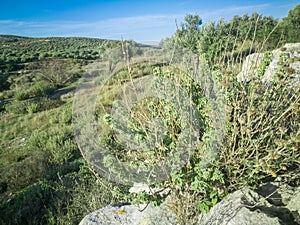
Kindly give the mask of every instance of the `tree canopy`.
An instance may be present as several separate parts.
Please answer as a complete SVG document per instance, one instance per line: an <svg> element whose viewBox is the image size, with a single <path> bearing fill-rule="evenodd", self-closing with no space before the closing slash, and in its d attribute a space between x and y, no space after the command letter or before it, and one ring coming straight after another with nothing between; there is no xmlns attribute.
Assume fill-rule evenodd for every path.
<svg viewBox="0 0 300 225"><path fill-rule="evenodd" d="M228 55L224 55L224 52L232 52L232 54L236 59L237 54L241 58L253 52L271 50L284 44L290 42L300 42L300 37L299 33L300 27L300 5L297 5L294 9L289 11L288 16L284 18L280 21L272 16L264 16L254 12L250 16L246 14L242 16L234 16L231 20L227 21L221 18L216 22L211 22L203 23L201 17L196 14L192 15L190 14L186 15L183 22L178 26L173 38L180 45L185 47L198 54L204 54L209 62L212 64L218 60L228 58Z"/></svg>

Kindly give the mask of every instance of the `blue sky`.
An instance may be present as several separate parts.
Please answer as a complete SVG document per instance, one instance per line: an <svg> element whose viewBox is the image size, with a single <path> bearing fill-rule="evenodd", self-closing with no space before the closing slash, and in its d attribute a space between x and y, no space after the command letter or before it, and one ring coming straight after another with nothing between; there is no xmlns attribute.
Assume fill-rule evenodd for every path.
<svg viewBox="0 0 300 225"><path fill-rule="evenodd" d="M140 42L155 41L159 41L164 38L170 36L175 32L176 28L175 19L179 24L186 14L197 14L202 18L204 23L210 21L215 21L223 17L226 21L230 19L235 15L251 14L253 12L265 15L270 15L280 19L288 14L288 11L296 6L300 2L295 0L271 0L267 1L261 0L246 1L198 0L157 0L147 1L113 0L109 1L93 0L24 0L20 1L12 0L1 1L0 16L0 34L12 34L16 35L37 37L60 36L69 36L92 37L115 39L120 39L122 35L126 39L133 39Z"/></svg>

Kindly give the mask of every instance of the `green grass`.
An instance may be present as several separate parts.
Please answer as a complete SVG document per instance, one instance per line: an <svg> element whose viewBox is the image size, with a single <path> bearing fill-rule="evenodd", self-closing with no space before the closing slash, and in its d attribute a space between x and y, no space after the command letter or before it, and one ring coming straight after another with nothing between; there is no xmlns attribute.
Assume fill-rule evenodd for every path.
<svg viewBox="0 0 300 225"><path fill-rule="evenodd" d="M23 114L19 115L9 114L3 114L0 121L1 126L0 177L0 224L78 224L85 214L98 208L110 203L111 199L110 190L99 183L93 173L89 170L80 153L73 139L73 129L71 123L71 112L72 102L70 101L56 108L32 114Z"/></svg>
<svg viewBox="0 0 300 225"><path fill-rule="evenodd" d="M101 178L101 182L89 168L87 164L83 159L75 142L72 121L72 95L60 101L60 95L66 93L74 91L78 83L77 78L63 86L56 86L44 80L35 80L36 74L17 69L9 78L13 82L10 86L10 90L1 90L1 98L5 103L1 111L0 126L0 224L78 224L84 215L113 201L111 193L112 187L110 183ZM11 50L19 51L20 56L24 53L23 50L30 46L39 47L33 42L40 40L15 37L10 38L16 38L18 43L22 42L23 46L19 49L15 46ZM70 43L70 39L59 38L50 40L58 45L65 42ZM97 44L99 40L81 39L71 40L81 42L93 42ZM9 37L0 37L0 43L5 38L9 40ZM110 45L108 41L103 41L103 45ZM42 53L47 50L40 49ZM83 66L87 62L78 65Z"/></svg>

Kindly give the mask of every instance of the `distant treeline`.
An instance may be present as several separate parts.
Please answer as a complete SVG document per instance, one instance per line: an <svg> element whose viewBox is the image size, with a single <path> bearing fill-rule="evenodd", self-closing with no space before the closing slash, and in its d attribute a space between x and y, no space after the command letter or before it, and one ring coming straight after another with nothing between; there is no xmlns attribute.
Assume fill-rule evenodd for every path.
<svg viewBox="0 0 300 225"><path fill-rule="evenodd" d="M119 41L91 38L67 37L34 38L22 37L10 35L0 35L0 68L3 70L11 70L16 69L18 63L24 63L28 62L37 61L46 58L65 58L76 59L93 60L99 58L105 49L113 47L118 45Z"/></svg>
<svg viewBox="0 0 300 225"><path fill-rule="evenodd" d="M167 45L167 42L174 41L181 45L190 49L195 53L205 54L209 62L214 63L230 59L242 58L247 55L253 52L260 52L273 49L281 46L286 43L291 43L300 42L300 4L293 9L289 11L288 16L281 20L274 18L271 16L265 16L254 13L250 16L246 14L242 16L235 16L228 22L221 19L216 22L202 23L202 18L198 15L187 15L183 23L177 25L177 30L172 37L165 40L161 43Z"/></svg>

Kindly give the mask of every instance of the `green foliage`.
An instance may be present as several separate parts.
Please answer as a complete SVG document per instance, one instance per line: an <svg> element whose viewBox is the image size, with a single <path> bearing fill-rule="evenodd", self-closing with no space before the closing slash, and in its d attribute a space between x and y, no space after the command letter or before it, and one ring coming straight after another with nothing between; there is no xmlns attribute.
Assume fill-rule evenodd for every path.
<svg viewBox="0 0 300 225"><path fill-rule="evenodd" d="M133 151L122 146L112 132L100 133L107 136L102 137L113 154L122 161L130 162L132 165L145 166L159 162L167 158L169 153L174 152L178 143L178 137L181 131L180 116L173 104L163 99L151 98L146 98L131 109L132 116L132 120L128 121L128 127L133 137L132 142L151 140L161 140L156 146L149 146L143 151ZM225 194L219 190L224 190L225 181L223 172L217 167L210 168L206 171L201 167L202 149L198 148L196 153L187 165L176 173L173 174L169 180L158 185L159 188L169 188L171 193L179 193L183 191L189 195L188 199L178 199L179 194L175 194L174 198L181 202L181 206L192 212L187 214L186 218L192 219L192 214L201 212L205 206L209 207L217 203ZM209 127L209 123L206 121L208 113L204 113L208 108L206 103L207 101L200 86L196 83L191 75L183 72L174 67L169 66L153 67L152 75L172 81L186 90L199 113L200 138ZM147 203L150 201L157 205L161 204L164 200L167 194L155 193L151 195L145 192L138 194L130 194L123 190L115 190L118 197L126 201L138 203ZM156 132L151 125L154 120L160 120L163 127L167 128L166 132L158 131ZM102 119L108 124L110 129L119 124L113 124L111 115L107 113L102 113ZM173 210L177 212L179 209L175 207ZM199 212L194 211L198 206Z"/></svg>
<svg viewBox="0 0 300 225"><path fill-rule="evenodd" d="M55 91L56 87L55 85L49 82L45 81L39 81L35 83L34 84L28 91L29 95L33 97L40 97L47 96L51 94Z"/></svg>
<svg viewBox="0 0 300 225"><path fill-rule="evenodd" d="M0 35L0 52L3 54L0 54L0 68L9 71L14 71L18 69L18 63L23 63L35 61L42 60L46 58L61 58L78 59L91 60L98 59L103 53L105 49L115 47L119 44L119 41L114 41L92 38L78 38L74 37L70 38L30 38L14 36L4 35Z"/></svg>
<svg viewBox="0 0 300 225"><path fill-rule="evenodd" d="M268 67L271 62L273 58L273 56L271 52L265 52L264 55L262 62L258 71L258 79L260 79L264 74L267 67Z"/></svg>
<svg viewBox="0 0 300 225"><path fill-rule="evenodd" d="M21 149L16 149L13 151L8 152L12 155L2 155L1 159L4 164L4 160L6 160L5 164L3 168L1 168L0 175L2 184L5 185L6 188L2 190L1 194L6 192L11 193L18 191L35 182L42 178L48 177L51 171L50 166L47 159L48 154L39 151L31 152L26 151Z"/></svg>
<svg viewBox="0 0 300 225"><path fill-rule="evenodd" d="M176 213L180 224L196 224L192 221L201 213L206 212L213 206L233 191L248 186L254 187L268 180L273 180L280 174L286 174L299 169L299 143L296 137L299 136L299 114L298 110L300 93L298 87L291 89L287 67L290 63L289 55L282 55L278 64L282 66L272 83L264 84L259 79L264 73L273 58L272 53L267 51L257 73L259 77L252 82L237 82L235 68L227 68L227 73L223 73L226 63L220 61L226 59L221 55L216 55L220 64L214 65L212 74L221 84L226 94L227 114L227 130L218 156L209 166L204 168L202 164L203 157L206 153L205 145L211 126L208 116L212 110L202 90L191 75L183 73L176 68L164 65L153 67L152 75L171 80L185 89L188 93L199 113L200 141L195 153L186 165L171 176L169 180L151 187L167 190L167 194L155 193L151 195L145 192L138 194L128 194L127 189L116 190L117 196L125 201L141 203L153 202L157 205L164 201L167 195L171 196L170 208ZM164 160L175 148L179 130L180 119L177 117L178 113L170 102L153 98L148 98L139 102L131 109L132 118L127 126L133 135L132 143L138 140L151 140L151 121L159 118L164 127L170 128L166 133L153 133L162 139L161 146L157 147L150 146L141 152L132 151L122 145L112 131L106 133L101 131L101 137L106 140L106 144L116 157L133 165L144 166ZM98 113L106 123L105 129L111 129L114 125L109 111ZM110 86L124 81L123 73L118 79L111 82ZM252 20L257 21L261 18L254 13ZM250 43L249 48L257 48L255 42ZM299 181L291 179L286 182L294 183ZM203 64L207 63L204 59Z"/></svg>
<svg viewBox="0 0 300 225"><path fill-rule="evenodd" d="M299 32L300 28L300 23L299 25L300 17L300 4L293 9L288 12L288 16L283 18L281 23L280 26L283 32L285 41L287 43L293 43L300 42Z"/></svg>
<svg viewBox="0 0 300 225"><path fill-rule="evenodd" d="M32 114L38 112L40 107L38 103L31 103L28 107L27 105L27 109L26 109L29 114Z"/></svg>
<svg viewBox="0 0 300 225"><path fill-rule="evenodd" d="M83 38L28 38L0 35L0 86L1 90L0 103L1 112L0 127L0 224L78 224L85 214L111 203L113 198L111 194L112 187L110 183L101 178L101 180L96 177L84 162L75 143L73 129L71 125L72 119L72 109L69 100L63 101L59 99L60 95L74 90L73 82L78 78L82 67L90 62L86 60L99 58L106 49L117 46L118 41Z"/></svg>
<svg viewBox="0 0 300 225"><path fill-rule="evenodd" d="M229 181L228 188L230 191L239 187L256 185L265 180L273 179L279 175L287 173L287 168L293 169L299 168L299 141L295 137L299 136L299 112L298 108L300 103L299 87L291 88L290 78L284 69L279 69L273 81L267 85L262 83L257 79L247 83L238 83L232 74L232 80L226 85L230 87L228 90L228 105L230 109L229 129L221 153L221 159ZM278 65L282 65L285 57L282 57ZM291 179L286 182L296 182ZM267 58L271 55L266 54Z"/></svg>
<svg viewBox="0 0 300 225"><path fill-rule="evenodd" d="M200 25L202 24L202 20L201 19L198 15L195 15L187 14L184 19L184 23L180 23L180 29L177 29L176 34L176 40L178 40L179 44L189 49L193 52L197 52L197 44L199 40L200 36Z"/></svg>
<svg viewBox="0 0 300 225"><path fill-rule="evenodd" d="M112 133L113 133L112 129L118 128L119 123L112 123L110 114L103 112L99 112L99 115L103 115L102 118L109 126L109 128L105 127L105 129L110 129L111 132L105 132L106 136L103 138L108 146L120 160L128 161L136 165L142 165L150 163L154 163L159 160L166 158L169 153L175 151L177 145L178 137L181 131L180 128L180 116L174 105L168 101L156 98L146 98L139 102L131 111L132 119L128 120L127 128L128 127L133 138L132 143L144 142L151 143L158 139L156 146L151 146L154 144L147 144L145 151L132 151L128 149L121 148L122 144L118 142ZM164 68L154 67L152 73L154 76L163 77L171 80L186 88L187 93L194 99L195 107L201 110L203 106L203 101L201 94L203 92L198 85L196 85L191 76L182 72L175 72L177 68L167 67ZM160 126L167 127L165 131L160 130L153 127L153 121L160 121Z"/></svg>
<svg viewBox="0 0 300 225"><path fill-rule="evenodd" d="M189 49L193 52L199 54L204 55L211 66L222 63L233 63L242 61L247 55L256 51L262 51L271 50L287 42L297 42L298 34L289 32L297 32L298 21L299 9L297 6L294 10L290 11L289 16L285 18L280 22L271 16L263 16L253 12L250 17L246 14L241 17L239 16L234 16L232 20L225 22L222 18L216 22L201 23L202 21L198 15L187 15L184 22L178 27L176 32L172 37L176 43Z"/></svg>
<svg viewBox="0 0 300 225"><path fill-rule="evenodd" d="M14 148L5 147L6 142L1 142L1 146L7 151L1 153L0 158L2 163L0 169L1 190L0 195L0 224L78 224L84 214L110 203L111 196L108 194L111 188L108 182L99 183L86 165L80 168L83 164L83 160L80 156L77 146L73 143L73 131L68 118L60 118L67 126L62 124L50 126L48 129L43 129L37 124L38 116L32 114L33 120L28 120L27 130L31 126L37 126L34 132L27 132L21 140L14 139L6 145ZM71 110L70 107L64 107L60 115L69 114ZM49 113L41 116L53 117L57 117L56 113ZM88 198L88 193L90 193L91 198Z"/></svg>
<svg viewBox="0 0 300 225"><path fill-rule="evenodd" d="M35 224L42 223L44 224L48 222L45 219L44 215L46 211L46 208L49 203L46 199L51 199L51 190L47 187L41 183L42 184L36 184L30 185L20 191L13 196L7 196L6 199L1 199L0 212L0 224ZM24 206L20 209L20 205Z"/></svg>
<svg viewBox="0 0 300 225"><path fill-rule="evenodd" d="M28 186L13 195L6 195L1 197L0 202L0 224L78 224L82 218L82 216L90 212L105 206L113 201L113 198L110 191L112 188L111 184L104 180L97 180L85 164L81 162L75 164L75 171L64 174L59 173L48 180L43 179Z"/></svg>
<svg viewBox="0 0 300 225"><path fill-rule="evenodd" d="M94 174L89 170L88 165L82 164L76 172L70 173L60 178L58 182L50 185L55 187L59 194L57 197L53 196L51 200L55 202L51 204L52 208L48 208L46 215L47 224L77 224L81 221L83 216L91 212L108 205L109 204L117 201L111 193L111 191L113 188L112 184L108 182L104 179L95 178Z"/></svg>
<svg viewBox="0 0 300 225"><path fill-rule="evenodd" d="M0 91L1 91L9 89L10 84L9 83L8 81L9 75L8 73L0 73Z"/></svg>
<svg viewBox="0 0 300 225"><path fill-rule="evenodd" d="M44 131L34 132L32 136L31 136L29 140L29 144L30 148L35 149L39 149L48 153L50 153L51 157L50 161L59 164L63 164L73 157L75 151L79 151L77 147L73 141L73 133L71 129L66 127L53 129L49 131Z"/></svg>
<svg viewBox="0 0 300 225"><path fill-rule="evenodd" d="M19 101L25 100L29 98L29 95L27 91L23 90L16 92L15 97L16 100Z"/></svg>
<svg viewBox="0 0 300 225"><path fill-rule="evenodd" d="M62 103L63 102L58 99L50 99L47 97L38 97L40 98L35 98L27 99L20 101L13 101L9 103L5 104L5 111L9 113L18 114L24 114L28 113L30 108L35 109L34 112L51 109L57 107L61 105ZM27 94L24 96L28 97L27 92L24 92ZM23 95L20 96L24 97Z"/></svg>
<svg viewBox="0 0 300 225"><path fill-rule="evenodd" d="M40 79L44 81L43 83L37 83L40 87L36 87L38 91L38 88L48 88L48 93L51 89L51 85L52 85L52 89L56 86L61 86L72 83L76 77L76 76L79 71L78 65L73 61L58 59L53 59L49 60L44 60L40 61L35 64L35 70L36 76ZM49 83L51 84L47 84L47 82ZM46 90L41 90L44 91Z"/></svg>
<svg viewBox="0 0 300 225"><path fill-rule="evenodd" d="M61 113L59 117L59 120L60 124L69 125L71 124L72 120L72 113L70 109L65 109L63 110L62 108Z"/></svg>

